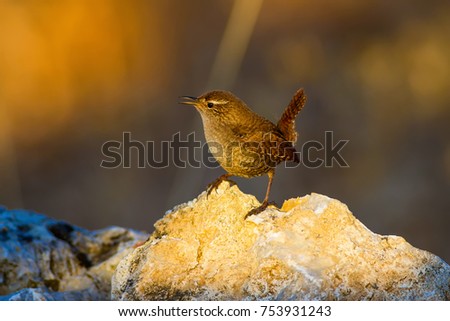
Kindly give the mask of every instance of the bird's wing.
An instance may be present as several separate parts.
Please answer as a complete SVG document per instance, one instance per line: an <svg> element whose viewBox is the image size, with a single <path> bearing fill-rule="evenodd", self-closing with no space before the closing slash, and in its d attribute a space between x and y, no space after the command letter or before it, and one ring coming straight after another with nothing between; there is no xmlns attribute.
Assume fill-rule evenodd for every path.
<svg viewBox="0 0 450 321"><path fill-rule="evenodd" d="M256 144L252 145L247 143L247 148L251 148L256 149L263 153L270 154L271 158L278 163L285 161L293 161L299 163L300 161L298 154L291 141L287 141L282 133L276 128L272 130L267 132L261 133L254 133L246 138L248 142L255 142Z"/></svg>

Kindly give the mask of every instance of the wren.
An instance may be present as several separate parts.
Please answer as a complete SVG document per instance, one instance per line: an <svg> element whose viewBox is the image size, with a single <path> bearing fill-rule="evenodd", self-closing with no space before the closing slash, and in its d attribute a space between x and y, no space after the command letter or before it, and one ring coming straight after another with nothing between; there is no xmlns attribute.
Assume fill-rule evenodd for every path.
<svg viewBox="0 0 450 321"><path fill-rule="evenodd" d="M272 183L275 173L275 167L282 162L287 161L301 162L294 147L297 137L297 133L295 129L295 118L305 104L306 96L303 89L299 89L295 94L276 125L253 111L240 99L228 91L217 90L208 92L198 97L183 96L182 104L193 105L201 115L205 136L210 152L227 173L221 176L209 185L208 194L230 176L237 176L249 178L267 174L269 178L266 194L261 206L250 211L246 216L256 214L266 209L269 204L269 196Z"/></svg>

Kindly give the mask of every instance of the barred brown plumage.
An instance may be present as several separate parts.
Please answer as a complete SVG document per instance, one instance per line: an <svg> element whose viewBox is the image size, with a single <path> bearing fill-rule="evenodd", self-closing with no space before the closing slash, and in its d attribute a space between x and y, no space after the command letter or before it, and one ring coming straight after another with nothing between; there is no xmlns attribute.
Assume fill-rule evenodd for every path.
<svg viewBox="0 0 450 321"><path fill-rule="evenodd" d="M277 124L277 126L285 138L287 140L295 143L297 139L297 133L295 129L295 121L296 117L305 105L306 101L306 96L303 89L299 89L294 95L289 104L286 108L280 119Z"/></svg>

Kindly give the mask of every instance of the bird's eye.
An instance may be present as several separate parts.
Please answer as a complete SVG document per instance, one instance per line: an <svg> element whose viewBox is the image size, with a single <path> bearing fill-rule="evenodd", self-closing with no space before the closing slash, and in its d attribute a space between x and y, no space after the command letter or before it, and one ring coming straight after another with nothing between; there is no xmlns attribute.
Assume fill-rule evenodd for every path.
<svg viewBox="0 0 450 321"><path fill-rule="evenodd" d="M207 102L209 103L207 104L208 108L211 108L215 105L211 102Z"/></svg>

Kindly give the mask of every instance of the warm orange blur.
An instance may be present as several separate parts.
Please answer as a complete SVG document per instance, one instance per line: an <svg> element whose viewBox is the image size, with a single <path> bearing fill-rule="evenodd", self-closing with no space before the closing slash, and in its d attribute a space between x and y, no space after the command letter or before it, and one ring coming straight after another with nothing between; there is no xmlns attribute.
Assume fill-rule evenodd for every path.
<svg viewBox="0 0 450 321"><path fill-rule="evenodd" d="M211 181L224 172L205 168L129 169L100 169L102 143L108 140L120 140L124 131L130 131L135 140L167 141L179 130L185 135L193 130L203 140L202 130L196 111L176 104L179 95L196 95L217 87L232 90L258 112L273 120L277 118L295 90L304 86L310 99L297 124L300 133L299 144L311 139L321 140L325 131L332 130L336 138L351 140L343 153L351 168L279 169L272 190L275 201L312 192L324 193L345 202L365 224L377 232L402 235L416 246L431 250L449 261L450 192L450 4L446 1L398 0L293 1L285 0L220 1L67 0L63 1L0 1L0 203L10 207L25 207L90 228L115 224L150 230L154 221L173 205L192 199ZM242 189L262 197L267 182L263 179L237 180Z"/></svg>
<svg viewBox="0 0 450 321"><path fill-rule="evenodd" d="M139 2L129 2L105 0L93 1L73 0L19 3L7 2L0 3L0 39L2 58L0 62L1 77L0 82L1 92L0 101L14 125L21 124L27 126L29 130L16 132L22 140L38 141L49 135L53 135L74 117L74 113L83 113L94 105L99 109L105 109L105 105L113 113L128 101L127 97L137 94L136 87L146 86L146 94L155 94L168 78L167 72L170 68L170 62L167 55L171 45L169 39L165 39L159 30L163 18L149 5Z"/></svg>

